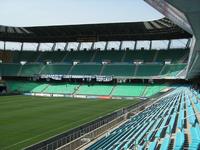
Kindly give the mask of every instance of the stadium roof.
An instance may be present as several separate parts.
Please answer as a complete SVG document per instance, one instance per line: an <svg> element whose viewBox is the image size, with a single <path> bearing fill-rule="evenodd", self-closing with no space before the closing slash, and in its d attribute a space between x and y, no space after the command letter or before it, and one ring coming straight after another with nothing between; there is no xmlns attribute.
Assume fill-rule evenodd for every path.
<svg viewBox="0 0 200 150"><path fill-rule="evenodd" d="M166 18L162 19L153 21L144 22L122 23L118 23L96 24L76 25L54 26L49 26L27 27L16 27L0 26L0 41L26 42L86 42L109 41L121 41L144 40L159 40L178 39L189 38L193 36L176 25Z"/></svg>

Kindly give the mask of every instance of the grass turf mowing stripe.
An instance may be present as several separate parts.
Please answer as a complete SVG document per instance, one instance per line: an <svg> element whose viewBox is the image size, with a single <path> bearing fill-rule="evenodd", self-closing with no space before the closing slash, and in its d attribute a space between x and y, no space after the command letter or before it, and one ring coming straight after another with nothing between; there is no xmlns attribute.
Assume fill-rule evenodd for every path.
<svg viewBox="0 0 200 150"><path fill-rule="evenodd" d="M0 97L0 144L1 149L20 149L50 137L56 135L93 120L99 117L103 116L120 108L129 106L134 104L138 102L137 100L132 101L114 100L103 101L97 100L78 100L67 98L48 98L36 97L14 96ZM5 103L7 97L9 102L13 103ZM2 101L3 105L1 105Z"/></svg>

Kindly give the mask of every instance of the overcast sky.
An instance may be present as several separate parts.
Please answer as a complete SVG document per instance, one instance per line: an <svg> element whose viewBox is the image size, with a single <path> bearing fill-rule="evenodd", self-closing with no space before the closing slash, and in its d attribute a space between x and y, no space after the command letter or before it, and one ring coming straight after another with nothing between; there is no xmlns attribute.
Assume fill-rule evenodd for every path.
<svg viewBox="0 0 200 150"><path fill-rule="evenodd" d="M152 8L142 0L1 0L0 16L1 20L1 25L18 26L28 26L57 25L80 24L100 23L123 22L131 22L151 20L158 19L163 17L162 15Z"/></svg>

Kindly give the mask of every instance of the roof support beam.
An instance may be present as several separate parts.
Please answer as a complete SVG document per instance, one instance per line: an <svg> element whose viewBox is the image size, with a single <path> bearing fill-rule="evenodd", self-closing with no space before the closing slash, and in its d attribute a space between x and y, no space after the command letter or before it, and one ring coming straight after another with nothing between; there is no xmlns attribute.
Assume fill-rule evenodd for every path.
<svg viewBox="0 0 200 150"><path fill-rule="evenodd" d="M137 41L135 41L134 50L138 49L137 48Z"/></svg>
<svg viewBox="0 0 200 150"><path fill-rule="evenodd" d="M68 49L69 42L68 41L65 45L64 50L65 51L69 50Z"/></svg>
<svg viewBox="0 0 200 150"><path fill-rule="evenodd" d="M150 41L149 50L152 50L152 41Z"/></svg>
<svg viewBox="0 0 200 150"><path fill-rule="evenodd" d="M56 43L54 43L51 49L51 51L55 51L56 45Z"/></svg>
<svg viewBox="0 0 200 150"><path fill-rule="evenodd" d="M124 41L120 41L119 50L121 51L122 50L123 42Z"/></svg>
<svg viewBox="0 0 200 150"><path fill-rule="evenodd" d="M78 44L77 50L80 51L82 43L80 41Z"/></svg>
<svg viewBox="0 0 200 150"><path fill-rule="evenodd" d="M6 49L6 42L4 40L4 52Z"/></svg>
<svg viewBox="0 0 200 150"><path fill-rule="evenodd" d="M23 51L24 43L22 41L21 46L21 51Z"/></svg>
<svg viewBox="0 0 200 150"><path fill-rule="evenodd" d="M106 52L108 49L109 41L107 41L105 47Z"/></svg>
<svg viewBox="0 0 200 150"><path fill-rule="evenodd" d="M108 50L109 41L106 41L105 48L105 50Z"/></svg>
<svg viewBox="0 0 200 150"><path fill-rule="evenodd" d="M167 49L168 51L171 47L171 42L173 41L169 40Z"/></svg>
<svg viewBox="0 0 200 150"><path fill-rule="evenodd" d="M2 33L0 37L0 41L22 42L35 43L41 42L42 43L54 43L55 41L60 43L67 42L97 42L114 41L118 42L121 41L150 40L152 39L157 40L180 39L184 39L191 38L192 35L183 30L178 26L173 23L169 20L165 18L157 20L144 22L114 23L96 24L76 25L72 25L50 26L44 26L40 27L36 26L30 27L18 27L0 26L0 33Z"/></svg>
<svg viewBox="0 0 200 150"><path fill-rule="evenodd" d="M41 50L40 49L40 47L41 43L38 43L36 50L37 51Z"/></svg>
<svg viewBox="0 0 200 150"><path fill-rule="evenodd" d="M91 49L92 50L94 50L95 42L92 42Z"/></svg>

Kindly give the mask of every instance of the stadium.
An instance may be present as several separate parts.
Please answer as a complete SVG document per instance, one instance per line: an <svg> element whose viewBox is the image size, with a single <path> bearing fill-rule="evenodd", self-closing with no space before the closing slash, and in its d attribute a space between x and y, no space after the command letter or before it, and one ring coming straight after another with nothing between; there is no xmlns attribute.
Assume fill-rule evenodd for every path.
<svg viewBox="0 0 200 150"><path fill-rule="evenodd" d="M16 150L20 149L29 150L148 150L186 150L200 150L200 144L200 18L200 0L143 0L148 4L164 15L165 17L157 20L136 22L106 23L71 25L38 26L22 27L0 25L0 32L0 150ZM18 45L15 50L10 47L13 43ZM174 46L178 40L180 45Z"/></svg>

